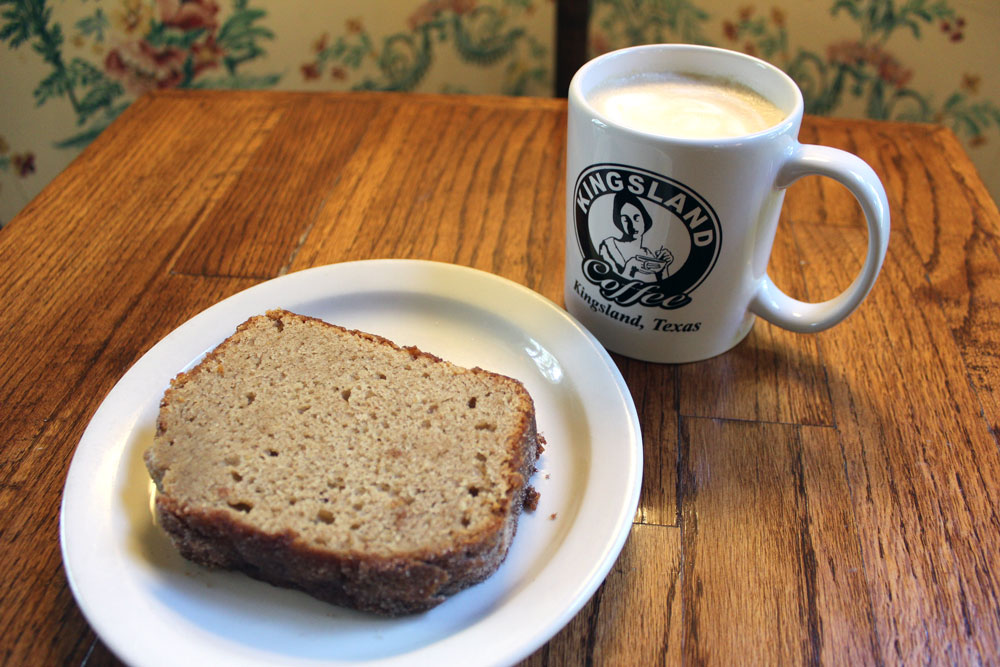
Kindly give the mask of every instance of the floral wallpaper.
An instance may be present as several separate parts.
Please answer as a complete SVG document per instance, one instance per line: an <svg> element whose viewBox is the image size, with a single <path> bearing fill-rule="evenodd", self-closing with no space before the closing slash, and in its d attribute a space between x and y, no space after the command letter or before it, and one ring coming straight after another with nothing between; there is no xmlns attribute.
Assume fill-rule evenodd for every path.
<svg viewBox="0 0 1000 667"><path fill-rule="evenodd" d="M351 83L351 89L402 91L416 90L433 66L441 67L442 57L448 55L483 69L502 63L502 67L494 68L491 92L513 95L549 95L551 90L553 40L549 37L542 41L528 32L524 23L535 15L535 4L527 0L519 2L489 3L473 0L435 0L420 5L408 16L402 30L378 38L360 18L346 21L346 33L334 36L325 31L313 41L311 58L299 67L305 82L321 81L327 71L333 80ZM456 77L452 82L446 79L436 88L438 92L473 93L473 82Z"/></svg>
<svg viewBox="0 0 1000 667"><path fill-rule="evenodd" d="M281 74L257 76L243 74L241 66L265 54L259 43L275 36L259 22L267 13L248 6L247 0L237 0L226 18L219 17L218 6L211 2L158 1L155 5L137 0L125 0L107 10L96 2L92 12L71 22L70 43L75 48L89 47L89 57L74 54L67 48L64 25L53 19L53 9L43 2L5 0L2 4L9 5L0 35L13 48L30 45L48 68L32 92L36 106L62 102L77 121L65 136L54 137L56 148L84 147L136 97L149 90L168 87L272 87L280 80Z"/></svg>
<svg viewBox="0 0 1000 667"><path fill-rule="evenodd" d="M39 0L0 0L0 225L9 220L141 93L164 87L320 90L378 90L552 96L555 76L556 0ZM776 63L800 82L810 114L946 123L961 138L996 199L1000 199L1000 78L992 75L1000 61L998 0L677 0L590 0L589 55L632 44L666 41L703 43L749 52Z"/></svg>
<svg viewBox="0 0 1000 667"><path fill-rule="evenodd" d="M996 201L1000 199L1000 79L994 75L1000 62L1000 4L995 0L813 0L809 2L779 0L763 3L722 0L593 0L588 49L591 56L632 44L666 41L700 43L742 51L772 62L792 76L803 90L807 113L832 116L941 123L950 127L961 139Z"/></svg>
<svg viewBox="0 0 1000 667"><path fill-rule="evenodd" d="M350 0L318 2L307 0L0 0L0 168L0 225L10 219L138 96L148 91L166 87L321 90L377 90L550 96L553 88L555 3L550 0Z"/></svg>

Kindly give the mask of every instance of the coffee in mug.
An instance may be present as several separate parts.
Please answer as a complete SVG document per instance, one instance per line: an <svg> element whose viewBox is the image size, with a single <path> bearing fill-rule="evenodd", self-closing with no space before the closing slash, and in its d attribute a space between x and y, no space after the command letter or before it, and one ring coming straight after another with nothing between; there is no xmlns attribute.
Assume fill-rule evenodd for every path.
<svg viewBox="0 0 1000 667"><path fill-rule="evenodd" d="M762 131L779 123L786 115L782 110L752 89L732 81L703 77L687 73L645 73L603 82L592 93L590 101L597 112L623 126L657 135L679 138L717 138L742 136Z"/></svg>
<svg viewBox="0 0 1000 667"><path fill-rule="evenodd" d="M711 47L673 44L631 47L593 59L579 70L570 84L567 147L567 215L565 305L609 350L642 360L670 363L698 361L727 351L749 334L757 315L795 332L819 331L838 323L857 307L872 288L884 258L889 237L889 212L884 188L871 168L856 156L833 148L801 144L796 140L804 111L801 92L790 78L774 66L747 55ZM800 177L812 174L829 176L843 183L857 197L868 223L869 241L865 263L852 285L840 295L824 303L807 303L787 297L765 273L785 189Z"/></svg>

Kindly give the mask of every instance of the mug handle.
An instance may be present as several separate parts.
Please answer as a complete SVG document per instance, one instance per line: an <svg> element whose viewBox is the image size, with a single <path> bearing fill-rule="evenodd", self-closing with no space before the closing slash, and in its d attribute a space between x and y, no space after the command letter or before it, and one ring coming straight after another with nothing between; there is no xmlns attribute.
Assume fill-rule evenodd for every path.
<svg viewBox="0 0 1000 667"><path fill-rule="evenodd" d="M887 250L890 230L889 209L884 187L872 168L860 158L848 152L825 146L797 144L795 149L779 169L775 183L776 188L786 188L803 176L810 175L828 176L838 181L848 188L860 204L867 222L868 232L868 252L860 273L849 287L836 297L820 303L812 303L796 300L780 290L766 273L748 307L751 312L781 327L801 333L822 331L836 324L848 316L865 298L873 286L881 267Z"/></svg>

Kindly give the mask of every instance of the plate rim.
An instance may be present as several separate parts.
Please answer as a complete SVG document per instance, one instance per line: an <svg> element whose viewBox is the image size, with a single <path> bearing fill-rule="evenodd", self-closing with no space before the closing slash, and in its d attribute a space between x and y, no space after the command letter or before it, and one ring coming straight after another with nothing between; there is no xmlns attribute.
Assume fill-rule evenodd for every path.
<svg viewBox="0 0 1000 667"><path fill-rule="evenodd" d="M214 303L188 319L160 339L134 362L102 400L86 427L74 451L65 480L60 507L59 525L60 547L65 573L75 600L93 630L116 656L127 661L136 658L133 648L110 631L99 605L83 593L83 587L77 579L80 570L74 570L72 510L68 503L76 498L74 485L80 483L82 461L89 455L107 459L111 453L116 470L126 452L127 443L116 440L105 446L103 454L90 444L91 431L98 428L114 406L113 402L143 370L176 345L191 345L186 338L197 338L195 332L205 323L214 322L212 329L222 332L217 340L200 352L205 353L230 333L224 325L232 323L231 329L251 315L260 313L259 298L266 298L269 291L299 287L302 282L313 292L328 292L315 286L332 273L362 271L395 275L401 272L426 270L434 274L464 275L471 280L455 282L455 293L437 294L465 303L463 288L479 280L533 302L574 329L612 379L625 408L625 420L628 426L629 462L624 498L614 522L616 533L603 536L601 557L588 566L591 573L559 613L500 656L506 665L527 657L557 634L591 598L613 567L631 531L638 505L643 465L642 437L636 406L624 378L607 351L588 330L564 309L536 291L502 276L463 265L420 259L368 259L315 266L261 282ZM434 649L482 623L478 621L470 626L464 626L440 640L407 652L363 661L368 664L390 664L423 654L435 660ZM329 292L327 296L377 291L362 285L345 290ZM150 399L145 397L130 401L140 408ZM295 293L292 300L306 302L308 295ZM396 287L406 292L427 293L424 288L405 289ZM125 432L134 433L134 424L118 427ZM338 660L329 664L352 664ZM118 473L112 472L112 487ZM252 303L252 312L243 310Z"/></svg>

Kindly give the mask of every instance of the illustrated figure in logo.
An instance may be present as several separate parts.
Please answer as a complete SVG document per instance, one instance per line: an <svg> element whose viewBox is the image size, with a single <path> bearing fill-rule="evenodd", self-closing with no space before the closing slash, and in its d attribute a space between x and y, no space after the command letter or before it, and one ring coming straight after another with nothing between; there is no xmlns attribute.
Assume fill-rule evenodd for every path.
<svg viewBox="0 0 1000 667"><path fill-rule="evenodd" d="M580 257L580 281L575 281L575 292L593 308L606 307L583 290L588 284L597 288L599 301L617 305L677 310L692 302L692 294L710 274L719 256L724 229L711 205L692 188L668 177L645 169L619 164L591 164L577 176L569 203Z"/></svg>
<svg viewBox="0 0 1000 667"><path fill-rule="evenodd" d="M609 236L600 243L599 255L612 266L618 274L628 279L634 279L646 282L660 282L674 260L672 253L663 246L654 251L649 249L644 243L643 237L653 225L653 220L637 195L624 190L615 193L613 203L613 223L620 233L619 237Z"/></svg>

